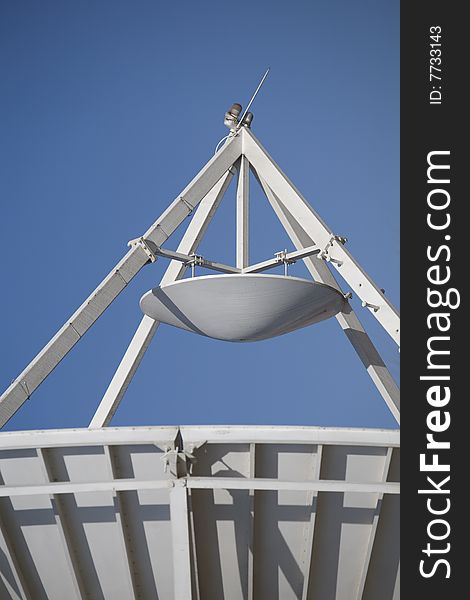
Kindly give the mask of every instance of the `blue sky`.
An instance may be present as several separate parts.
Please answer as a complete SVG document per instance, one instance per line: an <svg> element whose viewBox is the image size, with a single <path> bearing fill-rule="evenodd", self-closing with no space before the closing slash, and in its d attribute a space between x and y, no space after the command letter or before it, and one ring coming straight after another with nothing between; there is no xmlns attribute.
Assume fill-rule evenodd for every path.
<svg viewBox="0 0 470 600"><path fill-rule="evenodd" d="M234 101L246 104L267 66L272 70L254 105L253 132L335 233L349 237L348 249L398 308L399 304L399 4L388 0L364 1L198 3L108 2L2 2L0 10L0 76L2 81L0 139L2 217L0 223L2 246L0 312L1 352L0 385L4 390L126 252L127 241L142 234L213 154L217 142L226 134L222 115ZM161 326L113 421L113 425L229 423L396 427L394 421L335 319L285 336L252 344L230 344L208 339L166 326ZM7 430L87 426L141 318L138 302L143 293L157 284L167 263L164 259L145 268L8 424ZM279 250L292 247L259 190L252 189L252 261L264 260ZM233 192L227 195L200 251L215 261L235 261ZM394 375L398 378L399 356L396 345L354 298L353 305ZM293 274L307 276L303 265L296 265ZM179 229L167 247L177 248Z"/></svg>

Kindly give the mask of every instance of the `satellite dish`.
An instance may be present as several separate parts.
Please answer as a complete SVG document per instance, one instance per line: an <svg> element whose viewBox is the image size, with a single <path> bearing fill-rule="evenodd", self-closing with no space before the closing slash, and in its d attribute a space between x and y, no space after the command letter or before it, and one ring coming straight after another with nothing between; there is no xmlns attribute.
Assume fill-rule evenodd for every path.
<svg viewBox="0 0 470 600"><path fill-rule="evenodd" d="M155 320L206 336L224 341L241 342L256 341L275 337L324 320L337 314L343 308L345 300L341 293L327 285L295 277L260 274L226 274L203 276L182 280L152 289L141 298L140 305L143 312Z"/></svg>
<svg viewBox="0 0 470 600"><path fill-rule="evenodd" d="M348 301L353 293L398 344L400 329L399 314L344 246L347 239L333 234L260 145L250 129L252 114L248 111L266 76L267 71L241 117L242 106L234 104L225 115L230 132L214 156L142 237L129 241L130 249L96 289L0 397L0 426L4 425L142 268L163 256L170 260L159 286L145 294L140 302L144 315L87 429L0 432L0 598L97 598L120 600L143 597L164 600L275 598L368 599L399 598L399 431L280 426L108 427L160 322L216 339L237 342L269 339L335 316L395 418L399 419L399 390ZM252 264L249 250L250 169L254 175L296 250L276 252L272 258ZM195 254L230 182L237 173L235 265L223 264ZM288 266L302 259L315 281L288 276ZM161 247L191 213L176 251ZM352 292L343 294L329 267L337 269ZM182 384L178 401L195 402L193 391ZM223 274L195 277L196 266ZM264 274L267 270L284 266L284 276ZM184 280L188 268L194 276Z"/></svg>

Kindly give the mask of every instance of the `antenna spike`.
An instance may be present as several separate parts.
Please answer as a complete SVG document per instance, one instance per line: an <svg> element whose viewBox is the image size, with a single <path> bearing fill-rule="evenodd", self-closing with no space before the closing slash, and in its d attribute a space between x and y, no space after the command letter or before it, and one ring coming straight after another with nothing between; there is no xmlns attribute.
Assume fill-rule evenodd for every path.
<svg viewBox="0 0 470 600"><path fill-rule="evenodd" d="M236 129L239 129L246 115L254 100L265 80L270 70L270 67L268 67L256 89L249 102L241 118L240 119Z"/></svg>

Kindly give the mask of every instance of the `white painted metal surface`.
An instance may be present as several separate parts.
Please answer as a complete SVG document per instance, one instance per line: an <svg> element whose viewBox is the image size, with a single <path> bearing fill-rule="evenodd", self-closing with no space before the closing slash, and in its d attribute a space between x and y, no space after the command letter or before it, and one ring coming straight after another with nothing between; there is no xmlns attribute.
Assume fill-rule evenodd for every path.
<svg viewBox="0 0 470 600"><path fill-rule="evenodd" d="M399 313L376 284L372 280L331 230L285 175L249 129L243 129L242 151L249 161L295 219L318 246L322 248L324 260L332 264L355 293L380 323L396 343L400 344L400 320Z"/></svg>
<svg viewBox="0 0 470 600"><path fill-rule="evenodd" d="M159 326L159 322L144 315L93 417L89 426L93 428L98 428L108 425L117 409L143 357ZM195 252L233 176L232 168L231 168L201 201L178 247L179 252L189 254ZM162 283L169 283L181 279L184 275L187 269L186 265L176 260L172 260L168 266L162 279Z"/></svg>
<svg viewBox="0 0 470 600"><path fill-rule="evenodd" d="M62 430L0 433L0 599L56 600L77 599L222 600L336 600L398 598L399 431L303 427L183 426Z"/></svg>
<svg viewBox="0 0 470 600"><path fill-rule="evenodd" d="M249 265L249 164L246 157L242 156L239 161L239 170L236 203L236 264L237 268L243 269Z"/></svg>
<svg viewBox="0 0 470 600"><path fill-rule="evenodd" d="M0 599L26 600L110 599L193 600L366 600L399 599L399 431L305 427L208 426L103 428L110 420L160 322L228 341L254 341L286 333L335 315L395 417L399 418L399 391L328 267L330 262L395 341L399 341L399 314L344 247L344 240L333 234L265 151L247 127L238 124L223 146L142 237L132 241L129 252L0 398L0 427L10 418L145 264L161 256L172 259L159 287L146 294L140 302L145 315L88 429L0 433ZM277 253L275 258L249 265L249 168L254 173L297 250ZM234 174L234 164L239 168L237 194L236 267L206 260L194 253ZM316 282L296 278L256 274L281 263L285 266L302 258ZM176 252L161 246L199 204ZM205 266L229 274L181 280L189 265Z"/></svg>
<svg viewBox="0 0 470 600"><path fill-rule="evenodd" d="M342 311L336 315L336 319L364 365L368 373L396 420L400 424L400 391L372 341L366 332L349 302L346 302ZM313 240L305 231L300 223L296 222L291 214L257 172L253 169L255 175L263 189L269 202L286 231L295 247L299 250L306 247L311 247ZM339 290L341 289L335 277L325 262L306 257L304 261L307 268L315 280L329 285Z"/></svg>
<svg viewBox="0 0 470 600"><path fill-rule="evenodd" d="M343 308L344 298L338 291L326 285L294 277L259 274L243 274L241 275L212 275L187 279L156 288L148 292L142 297L140 304L144 313L154 319L196 333L221 340L241 342L262 340L287 333L299 328L324 320L338 313Z"/></svg>
<svg viewBox="0 0 470 600"><path fill-rule="evenodd" d="M382 291L344 248L345 239L334 234L296 189L246 126L236 126L223 146L143 236L132 241L130 251L56 335L0 397L0 426L4 425L72 348L142 267L162 255L180 261L180 266L176 267L173 260L169 271L199 266L206 266L225 273L255 273L272 267L280 260L284 265L286 275L289 261L304 255L307 266L317 282L328 285L342 293L328 266L333 265L362 301L362 305L373 314L391 337L399 344L399 315ZM227 187L235 165L239 166L239 178L237 191L237 225L236 232L237 266L224 265L186 252L175 252L161 247L198 204L216 198L213 207L201 221L209 221ZM277 253L276 258L249 266L248 240L249 202L248 168L253 170L275 211L298 251ZM334 313L395 418L399 420L399 390L381 358L346 300L341 309ZM92 425L99 426L108 422L124 393L156 329L156 321L144 318L112 381ZM262 335L248 331L245 339L262 339L296 329L292 324L278 332L272 324ZM213 336L222 339L241 339L235 331L221 337L216 327ZM183 314L183 321L176 325L194 330L193 323L188 324ZM200 230L201 238L205 230L205 224Z"/></svg>
<svg viewBox="0 0 470 600"><path fill-rule="evenodd" d="M141 245L134 245L49 342L5 391L0 397L0 427L4 425L67 354L149 260L149 256ZM159 245L163 244L232 166L241 154L241 141L239 137L232 137L208 162L195 177L150 227L143 237L146 241Z"/></svg>

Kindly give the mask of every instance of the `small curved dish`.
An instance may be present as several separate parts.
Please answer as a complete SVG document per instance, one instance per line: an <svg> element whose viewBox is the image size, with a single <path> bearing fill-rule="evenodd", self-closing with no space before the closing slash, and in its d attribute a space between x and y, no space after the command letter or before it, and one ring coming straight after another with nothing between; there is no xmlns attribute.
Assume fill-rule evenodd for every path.
<svg viewBox="0 0 470 600"><path fill-rule="evenodd" d="M155 320L215 339L236 342L258 341L281 335L326 319L338 313L343 307L344 299L341 293L327 285L294 277L260 274L226 274L197 277L178 281L149 291L139 301L143 312Z"/></svg>

